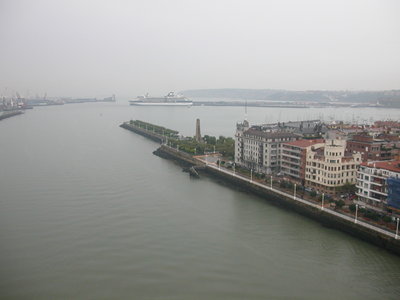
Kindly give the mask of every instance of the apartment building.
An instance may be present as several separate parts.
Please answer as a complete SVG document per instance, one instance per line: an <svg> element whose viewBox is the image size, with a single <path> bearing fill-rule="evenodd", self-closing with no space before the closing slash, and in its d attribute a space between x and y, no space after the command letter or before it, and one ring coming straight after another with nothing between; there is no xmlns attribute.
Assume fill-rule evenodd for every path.
<svg viewBox="0 0 400 300"><path fill-rule="evenodd" d="M380 134L374 137L366 133L354 135L351 139L347 141L347 150L351 152L355 151L361 153L363 161L374 161L389 160L393 160L398 153L399 137L397 136L385 134Z"/></svg>
<svg viewBox="0 0 400 300"><path fill-rule="evenodd" d="M255 126L249 127L247 120L242 123L237 124L237 128L235 136L235 163L238 165L255 171L261 173L269 174L273 172L279 172L280 168L281 154L281 144L283 143L300 139L300 135L289 132L279 131L263 131L260 126Z"/></svg>
<svg viewBox="0 0 400 300"><path fill-rule="evenodd" d="M317 149L310 148L307 152L306 161L305 185L318 191L329 194L335 194L338 188L346 183L355 184L357 175L357 168L361 162L361 153L353 153L346 151L346 140L326 140L325 145Z"/></svg>
<svg viewBox="0 0 400 300"><path fill-rule="evenodd" d="M358 195L357 203L375 210L380 211L385 210L388 204L388 196L393 193L393 189L400 178L400 161L383 161L363 162L360 167L357 173L357 197ZM400 199L394 199L393 202L399 201ZM394 185L391 190L389 185ZM388 179L393 179L388 181Z"/></svg>
<svg viewBox="0 0 400 300"><path fill-rule="evenodd" d="M323 139L319 139L311 140L302 139L300 140L284 143L282 143L281 154L281 173L292 180L296 181L300 184L304 185L305 181L306 164L307 150L320 148L325 145Z"/></svg>

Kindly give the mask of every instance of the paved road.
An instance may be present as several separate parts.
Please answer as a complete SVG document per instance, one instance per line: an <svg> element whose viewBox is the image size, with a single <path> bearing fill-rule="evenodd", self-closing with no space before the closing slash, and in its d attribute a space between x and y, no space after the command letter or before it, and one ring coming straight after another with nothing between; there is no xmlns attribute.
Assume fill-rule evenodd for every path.
<svg viewBox="0 0 400 300"><path fill-rule="evenodd" d="M287 197L291 198L294 200L305 204L325 211L325 212L343 219L347 220L351 222L355 222L355 218L346 215L322 206L303 199L287 193L276 189L268 185L259 183L252 180L248 178L236 173L232 170L233 171L223 168L222 168L213 163L210 163L203 158L198 157L197 159L205 163L209 167L231 176L234 176L242 180L267 190L270 190L277 194ZM394 233L391 232L367 223L358 219L357 221L357 225L370 229L390 237L392 238L396 238Z"/></svg>

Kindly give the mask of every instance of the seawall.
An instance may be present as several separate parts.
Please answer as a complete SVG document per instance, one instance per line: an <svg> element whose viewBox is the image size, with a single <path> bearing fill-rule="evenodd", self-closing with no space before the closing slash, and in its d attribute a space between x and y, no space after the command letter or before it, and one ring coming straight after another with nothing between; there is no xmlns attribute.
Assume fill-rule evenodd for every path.
<svg viewBox="0 0 400 300"><path fill-rule="evenodd" d="M122 124L121 123L120 127L134 132L138 134L148 138L159 143L161 143L165 142L166 139L165 136L152 132L134 125L129 123L130 122L126 122Z"/></svg>
<svg viewBox="0 0 400 300"><path fill-rule="evenodd" d="M205 165L204 163L193 157L193 156L174 148L170 147L166 145L162 145L152 153L160 157L176 161L181 164L185 166L191 166L204 167Z"/></svg>
<svg viewBox="0 0 400 300"><path fill-rule="evenodd" d="M310 203L300 199L295 200L293 196L290 196L285 193L258 183L250 182L250 180L219 169L215 166L210 165L206 165L201 161L183 152L164 145L162 145L153 153L161 157L174 160L186 166L189 165L203 166L202 171L209 175L222 180L234 188L244 190L251 192L261 197L278 206L288 208L319 222L325 226L336 229L385 249L400 256L400 239L395 239L393 234L389 232L385 233L379 228L374 229L369 225L360 220L355 224L354 218L343 215L326 208L322 209L319 205Z"/></svg>

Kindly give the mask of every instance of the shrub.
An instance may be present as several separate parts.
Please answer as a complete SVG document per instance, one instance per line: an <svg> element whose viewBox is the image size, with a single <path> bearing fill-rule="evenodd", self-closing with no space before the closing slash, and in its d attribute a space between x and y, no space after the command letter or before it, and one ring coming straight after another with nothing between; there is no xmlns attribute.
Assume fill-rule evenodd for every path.
<svg viewBox="0 0 400 300"><path fill-rule="evenodd" d="M356 210L356 205L355 204L351 204L350 203L349 208L351 212L355 212Z"/></svg>
<svg viewBox="0 0 400 300"><path fill-rule="evenodd" d="M316 197L317 195L316 191L312 190L310 193L311 198L312 197Z"/></svg>
<svg viewBox="0 0 400 300"><path fill-rule="evenodd" d="M368 218L376 221L380 219L379 213L378 215L376 212L375 212L367 210L364 214L364 216Z"/></svg>
<svg viewBox="0 0 400 300"><path fill-rule="evenodd" d="M339 200L335 202L336 206L336 207L341 208L345 205L345 202L343 200Z"/></svg>
<svg viewBox="0 0 400 300"><path fill-rule="evenodd" d="M392 221L392 218L388 216L385 216L381 219L385 222L388 223Z"/></svg>

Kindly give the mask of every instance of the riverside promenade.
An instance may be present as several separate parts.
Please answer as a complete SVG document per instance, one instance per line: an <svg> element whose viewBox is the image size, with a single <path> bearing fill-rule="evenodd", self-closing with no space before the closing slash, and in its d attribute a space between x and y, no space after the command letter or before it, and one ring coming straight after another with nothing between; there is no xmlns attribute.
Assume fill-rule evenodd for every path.
<svg viewBox="0 0 400 300"><path fill-rule="evenodd" d="M261 183L239 173L232 169L228 169L220 166L213 162L208 161L208 156L193 156L193 159L197 161L196 165L204 165L205 168L213 169L216 172L222 173L237 180L240 180L248 184L253 185L265 190L265 191L269 191L292 200L303 204L322 211L333 216L338 217L349 222L352 222L357 225L377 232L386 236L390 238L396 239L400 239L399 235L394 232L380 228L357 218L357 216L352 217L329 208L329 207L324 206L324 202L320 205L299 197L296 194L294 189L293 195L273 187L273 185L265 183ZM187 156L187 154L181 151L167 145L163 144L162 147L168 148L170 151L178 153L182 155Z"/></svg>
<svg viewBox="0 0 400 300"><path fill-rule="evenodd" d="M125 123L120 126L160 143L162 145L152 153L163 158L174 160L185 165L191 165L204 172L222 179L225 181L252 193L259 195L271 202L280 206L284 206L297 212L313 219L329 227L337 229L376 245L400 256L400 239L398 235L398 226L395 232L384 229L357 218L357 213L353 216L336 211L328 207L324 206L324 201L320 204L307 200L296 195L296 189L295 187L292 194L278 189L271 184L265 183L261 183L253 179L252 174L248 176L238 173L233 169L227 169L216 164L216 162L210 162L208 155L194 156L164 143L168 141L151 131L143 129L137 130L136 126L129 125Z"/></svg>
<svg viewBox="0 0 400 300"><path fill-rule="evenodd" d="M320 205L296 196L295 192L292 194L290 194L275 188L271 185L265 184L255 181L251 178L249 178L238 173L233 170L231 170L218 166L214 163L208 163L206 159L203 159L199 157L195 157L197 159L205 164L206 168L210 168L214 170L239 179L249 184L251 184L285 197L290 198L298 202L320 210L337 217L341 218L346 221L353 222L359 226L364 227L382 234L394 239L399 239L398 234L378 227L365 222L357 218L357 216L351 217L342 213L338 212L327 207L322 203Z"/></svg>

